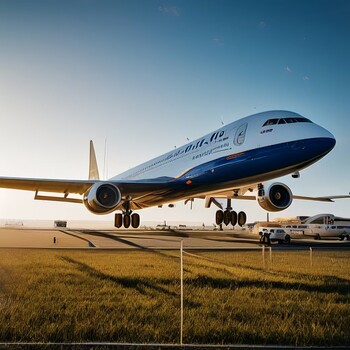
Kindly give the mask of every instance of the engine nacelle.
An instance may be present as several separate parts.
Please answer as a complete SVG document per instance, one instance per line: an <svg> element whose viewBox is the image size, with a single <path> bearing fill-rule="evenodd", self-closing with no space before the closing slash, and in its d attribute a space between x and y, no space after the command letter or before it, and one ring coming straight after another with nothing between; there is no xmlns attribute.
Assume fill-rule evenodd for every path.
<svg viewBox="0 0 350 350"><path fill-rule="evenodd" d="M98 182L93 185L84 195L83 202L86 208L90 211L95 214L107 214L114 211L120 202L121 200L121 193L118 187L110 183L106 182Z"/></svg>
<svg viewBox="0 0 350 350"><path fill-rule="evenodd" d="M291 191L289 187L282 183L272 183L265 191L265 195L258 197L258 202L261 207L266 210L272 212L281 211L288 208L291 204L293 200L293 196Z"/></svg>

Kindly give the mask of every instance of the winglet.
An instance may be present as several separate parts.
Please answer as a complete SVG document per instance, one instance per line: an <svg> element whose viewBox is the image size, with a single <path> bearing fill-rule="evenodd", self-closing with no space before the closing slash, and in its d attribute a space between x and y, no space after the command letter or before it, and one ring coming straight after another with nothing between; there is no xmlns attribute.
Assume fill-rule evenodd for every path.
<svg viewBox="0 0 350 350"><path fill-rule="evenodd" d="M89 169L89 180L98 180L100 179L99 174L96 158L94 146L92 140L90 140L90 150Z"/></svg>

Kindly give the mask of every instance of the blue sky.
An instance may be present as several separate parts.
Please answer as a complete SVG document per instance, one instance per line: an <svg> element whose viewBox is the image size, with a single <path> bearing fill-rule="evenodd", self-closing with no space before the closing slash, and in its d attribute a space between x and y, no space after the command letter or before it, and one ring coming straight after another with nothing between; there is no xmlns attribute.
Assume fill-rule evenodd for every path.
<svg viewBox="0 0 350 350"><path fill-rule="evenodd" d="M34 0L28 1L0 0L0 117L2 134L0 140L1 157L0 174L6 176L83 179L88 175L88 141L93 138L103 173L104 143L108 140L108 175L112 176L142 162L198 137L238 118L264 110L285 109L297 112L330 130L337 138L337 146L327 157L303 172L299 180L283 179L296 194L315 195L346 194L350 191L349 178L350 121L348 104L350 96L350 1L243 1L221 0L174 1ZM82 207L72 204L35 202L32 193L0 190L0 216L4 218L45 218L96 219ZM213 211L203 209L203 202L197 201L193 212L179 204L176 209L152 209L143 211L144 220L190 220L212 222ZM286 212L276 213L274 217L328 212L350 217L350 201L343 200L331 205L296 201ZM251 220L265 218L267 214L255 203L237 202L234 208L247 211Z"/></svg>

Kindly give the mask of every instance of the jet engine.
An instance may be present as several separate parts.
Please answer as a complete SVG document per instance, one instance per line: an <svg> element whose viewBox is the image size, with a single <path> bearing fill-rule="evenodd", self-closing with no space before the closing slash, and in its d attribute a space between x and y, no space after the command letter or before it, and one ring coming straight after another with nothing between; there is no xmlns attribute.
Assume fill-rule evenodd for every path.
<svg viewBox="0 0 350 350"><path fill-rule="evenodd" d="M95 214L107 214L114 211L120 202L121 200L121 193L118 187L110 183L104 182L98 182L93 185L84 195L83 202L86 208L91 212Z"/></svg>
<svg viewBox="0 0 350 350"><path fill-rule="evenodd" d="M267 188L262 196L258 196L258 202L261 207L266 210L272 212L281 211L288 208L291 204L293 200L293 195L289 187L282 183L273 183Z"/></svg>

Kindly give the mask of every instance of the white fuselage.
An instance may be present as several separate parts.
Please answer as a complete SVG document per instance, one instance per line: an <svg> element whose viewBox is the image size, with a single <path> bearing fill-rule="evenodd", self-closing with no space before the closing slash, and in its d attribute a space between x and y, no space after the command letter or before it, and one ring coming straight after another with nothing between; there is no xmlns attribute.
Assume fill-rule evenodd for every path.
<svg viewBox="0 0 350 350"><path fill-rule="evenodd" d="M252 150L262 149L267 147L284 143L320 138L329 138L334 140L333 135L323 128L311 122L307 122L271 125L262 126L268 119L301 117L294 112L282 111L272 111L252 115L226 125L217 130L181 147L171 151L140 165L112 178L111 180L139 180L166 177L173 178L177 178L190 169L195 168L205 163L211 162L218 158L232 156Z"/></svg>

